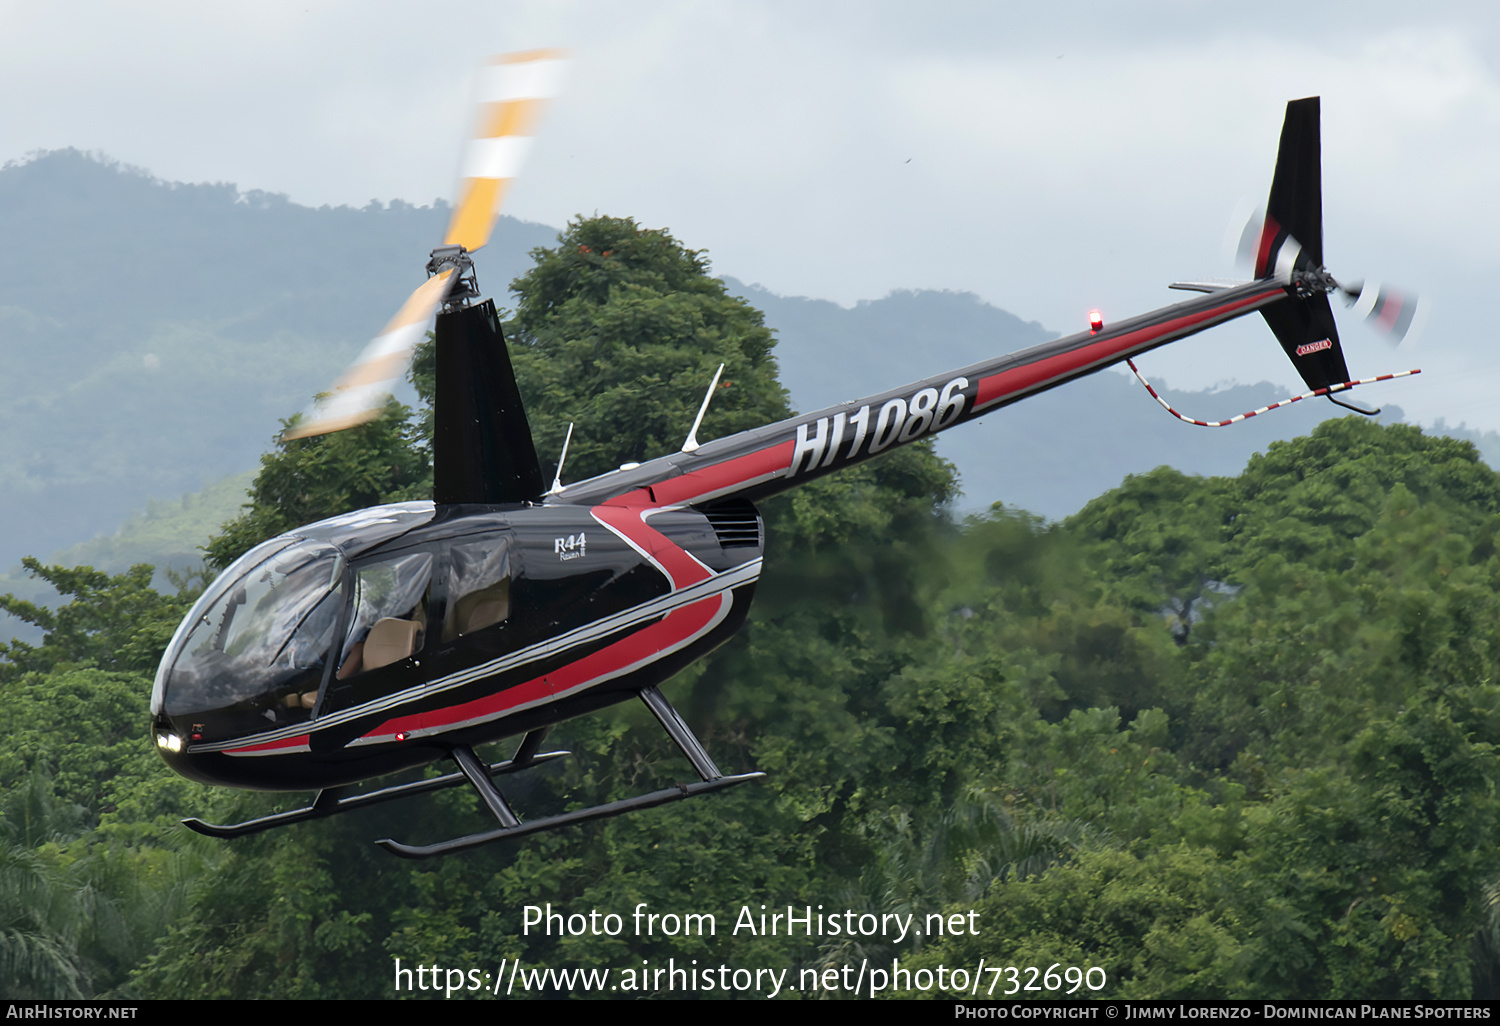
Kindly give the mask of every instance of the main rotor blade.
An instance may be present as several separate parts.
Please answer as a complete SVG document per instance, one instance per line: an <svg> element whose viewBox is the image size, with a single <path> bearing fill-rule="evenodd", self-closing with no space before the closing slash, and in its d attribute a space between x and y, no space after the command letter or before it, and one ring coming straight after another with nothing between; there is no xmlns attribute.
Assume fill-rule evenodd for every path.
<svg viewBox="0 0 1500 1026"><path fill-rule="evenodd" d="M550 49L493 57L482 73L479 118L475 133L466 150L460 194L444 241L446 245L460 245L472 253L484 245L488 240L510 181L518 175L546 101L556 94L566 62L565 51Z"/></svg>
<svg viewBox="0 0 1500 1026"><path fill-rule="evenodd" d="M331 391L318 398L303 420L287 428L283 437L289 440L343 430L374 419L384 407L385 399L404 372L414 350L426 334L428 324L447 294L455 278L455 271L451 267L429 279L411 294L398 313L366 347L340 378Z"/></svg>

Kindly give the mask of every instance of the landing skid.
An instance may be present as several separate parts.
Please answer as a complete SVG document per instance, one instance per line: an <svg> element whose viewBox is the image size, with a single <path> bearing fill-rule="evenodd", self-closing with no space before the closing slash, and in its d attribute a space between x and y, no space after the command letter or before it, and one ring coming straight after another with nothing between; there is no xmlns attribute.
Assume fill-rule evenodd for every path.
<svg viewBox="0 0 1500 1026"><path fill-rule="evenodd" d="M639 695L702 779L630 798L534 820L522 822L492 779L571 754L565 751L539 752L547 727L527 732L511 759L487 765L468 745L456 746L448 753L459 771L361 794L349 794L349 788L322 789L309 807L229 825L209 824L195 818L183 820L184 826L211 837L234 838L300 822L327 817L386 802L468 783L500 824L500 828L427 845L410 845L387 838L375 842L388 851L408 859L421 859L466 850L494 842L671 803L762 778L763 772L724 776L685 722L655 686L640 690Z"/></svg>
<svg viewBox="0 0 1500 1026"><path fill-rule="evenodd" d="M523 823L517 821L516 825L424 846L409 845L390 839L382 839L374 842L387 850L404 858L420 859L462 851L494 842L595 819L612 817L631 811L659 806L764 777L764 773L755 772L689 784L684 784L632 798Z"/></svg>
<svg viewBox="0 0 1500 1026"><path fill-rule="evenodd" d="M351 794L349 788L327 788L319 791L311 806L230 825L209 824L196 818L183 819L183 826L210 837L231 838L245 836L274 828L326 817L403 798L449 788L466 782L467 778L461 771L434 778L419 780L366 793ZM547 728L526 733L513 758L488 765L488 774L501 776L572 754L566 751L538 752ZM464 749L473 757L472 749Z"/></svg>
<svg viewBox="0 0 1500 1026"><path fill-rule="evenodd" d="M409 845L387 838L375 842L388 851L408 859L419 859L449 854L512 838L591 820L616 816L627 812L668 804L764 777L765 773L757 772L728 776L723 775L691 730L655 686L642 689L639 695L702 778L699 782L684 784L635 797L523 823L485 770L485 766L467 746L456 748L449 754L499 823L500 828L423 846Z"/></svg>

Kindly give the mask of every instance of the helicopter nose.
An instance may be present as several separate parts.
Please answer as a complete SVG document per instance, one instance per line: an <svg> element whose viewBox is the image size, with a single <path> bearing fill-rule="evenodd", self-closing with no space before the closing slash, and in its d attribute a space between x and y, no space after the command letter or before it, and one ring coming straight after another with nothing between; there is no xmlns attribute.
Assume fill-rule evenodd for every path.
<svg viewBox="0 0 1500 1026"><path fill-rule="evenodd" d="M193 739L165 718L152 721L151 735L158 754L173 771L186 778L209 784L222 783L205 764L205 756L191 754L187 749Z"/></svg>

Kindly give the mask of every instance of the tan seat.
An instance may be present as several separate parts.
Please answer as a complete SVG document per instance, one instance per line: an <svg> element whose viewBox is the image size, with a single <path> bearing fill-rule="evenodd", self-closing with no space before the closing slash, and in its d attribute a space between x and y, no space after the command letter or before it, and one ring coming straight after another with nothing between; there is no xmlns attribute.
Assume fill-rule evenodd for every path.
<svg viewBox="0 0 1500 1026"><path fill-rule="evenodd" d="M444 641L450 641L459 636L466 635L507 620L509 612L509 590L510 580L507 578L489 587L472 592L464 596L457 602L444 630Z"/></svg>
<svg viewBox="0 0 1500 1026"><path fill-rule="evenodd" d="M414 621L394 618L382 618L374 624L364 642L362 670L371 670L391 664L413 655L421 625Z"/></svg>

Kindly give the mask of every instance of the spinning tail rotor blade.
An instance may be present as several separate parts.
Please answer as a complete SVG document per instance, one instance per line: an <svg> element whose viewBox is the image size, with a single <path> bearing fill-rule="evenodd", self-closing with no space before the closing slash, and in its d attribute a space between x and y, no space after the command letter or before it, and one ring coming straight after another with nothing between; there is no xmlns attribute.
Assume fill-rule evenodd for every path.
<svg viewBox="0 0 1500 1026"><path fill-rule="evenodd" d="M494 57L482 71L479 122L466 150L460 194L445 239L445 244L462 246L471 253L486 244L509 183L518 175L546 102L555 95L567 60L563 50L539 50Z"/></svg>
<svg viewBox="0 0 1500 1026"><path fill-rule="evenodd" d="M1265 219L1264 209L1256 208L1250 214L1239 231L1234 249L1234 261L1237 268L1250 273L1254 268Z"/></svg>
<svg viewBox="0 0 1500 1026"><path fill-rule="evenodd" d="M403 374L414 350L425 336L429 322L447 295L456 277L456 271L450 268L430 278L413 293L385 329L370 342L329 392L319 397L305 417L283 432L286 440L345 430L374 419L384 407L386 397Z"/></svg>
<svg viewBox="0 0 1500 1026"><path fill-rule="evenodd" d="M1341 288L1354 312L1361 315L1370 326L1388 336L1395 345L1405 341L1416 342L1426 317L1426 305L1416 294L1401 291L1378 282L1356 282Z"/></svg>

